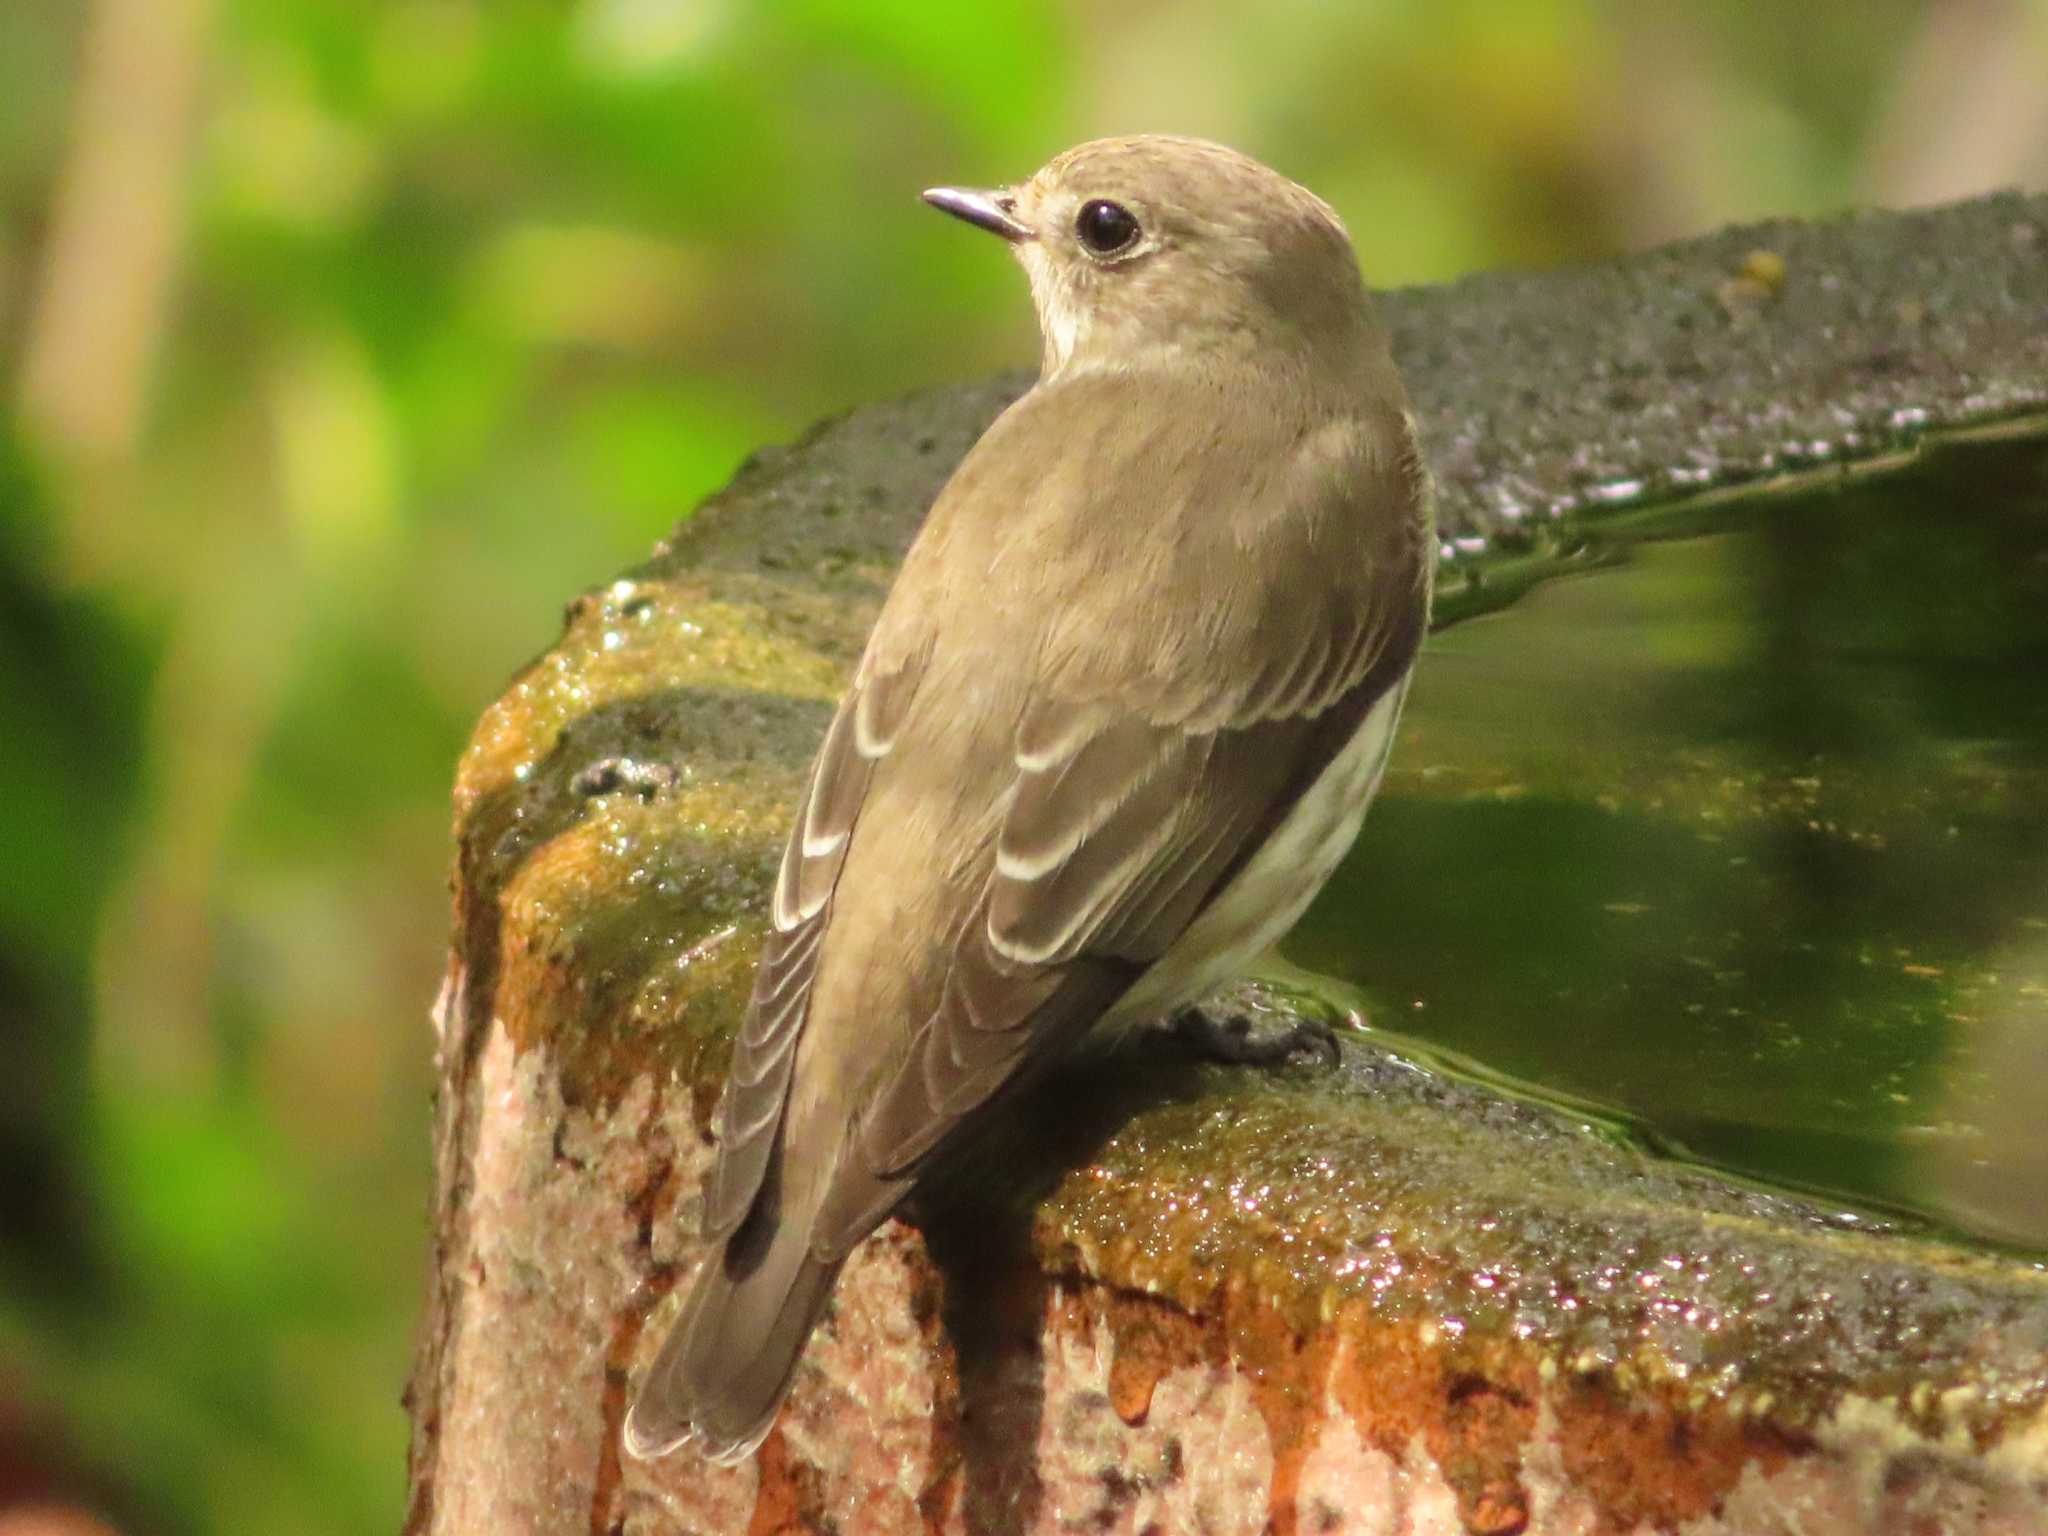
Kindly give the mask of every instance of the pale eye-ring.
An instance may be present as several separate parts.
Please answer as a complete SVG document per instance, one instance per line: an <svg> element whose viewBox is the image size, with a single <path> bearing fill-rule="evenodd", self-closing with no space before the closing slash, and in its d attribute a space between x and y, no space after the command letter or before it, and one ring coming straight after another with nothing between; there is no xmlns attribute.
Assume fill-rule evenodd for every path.
<svg viewBox="0 0 2048 1536"><path fill-rule="evenodd" d="M1076 217L1076 236L1086 251L1098 257L1114 256L1135 244L1141 233L1139 224L1133 215L1120 204L1104 199L1094 199L1083 204Z"/></svg>

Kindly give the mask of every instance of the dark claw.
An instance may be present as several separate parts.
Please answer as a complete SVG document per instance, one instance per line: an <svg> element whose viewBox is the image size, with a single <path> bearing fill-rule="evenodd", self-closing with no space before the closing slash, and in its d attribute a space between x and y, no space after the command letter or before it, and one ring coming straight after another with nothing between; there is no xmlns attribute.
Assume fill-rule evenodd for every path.
<svg viewBox="0 0 2048 1536"><path fill-rule="evenodd" d="M1219 1062L1235 1065L1276 1065L1299 1053L1319 1058L1333 1068L1341 1061L1341 1050L1335 1029L1327 1020L1297 1015L1289 1016L1287 1022L1254 1029L1259 1020L1225 1005L1210 1004L1188 1007L1172 1017L1167 1027L1188 1049Z"/></svg>

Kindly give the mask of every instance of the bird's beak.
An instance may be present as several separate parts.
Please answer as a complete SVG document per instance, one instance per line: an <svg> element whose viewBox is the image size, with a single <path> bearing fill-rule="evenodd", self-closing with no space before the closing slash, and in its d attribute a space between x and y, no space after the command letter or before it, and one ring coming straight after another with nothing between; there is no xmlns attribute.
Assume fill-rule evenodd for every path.
<svg viewBox="0 0 2048 1536"><path fill-rule="evenodd" d="M1014 244L1035 238L1031 228L1014 216L1015 198L1007 191L942 187L926 190L922 195L924 201L934 207L997 235Z"/></svg>

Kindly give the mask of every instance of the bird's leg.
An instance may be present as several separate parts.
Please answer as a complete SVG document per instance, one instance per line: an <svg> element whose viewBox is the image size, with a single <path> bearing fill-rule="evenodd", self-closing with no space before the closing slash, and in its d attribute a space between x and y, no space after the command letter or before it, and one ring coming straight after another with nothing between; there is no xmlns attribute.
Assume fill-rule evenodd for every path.
<svg viewBox="0 0 2048 1536"><path fill-rule="evenodd" d="M1189 1051L1229 1064L1273 1065L1302 1053L1335 1066L1340 1061L1339 1028L1362 1028L1357 1011L1334 1001L1321 989L1301 986L1299 974L1291 974L1283 981L1247 981L1174 1014L1165 1026Z"/></svg>
<svg viewBox="0 0 2048 1536"><path fill-rule="evenodd" d="M1297 1016L1279 1027L1256 1028L1253 1016L1232 1007L1226 999L1219 998L1184 1008L1167 1021L1172 1034L1188 1049L1215 1061L1238 1065L1271 1065L1281 1063L1298 1053L1316 1056L1334 1067L1341 1058L1334 1027L1325 1020Z"/></svg>

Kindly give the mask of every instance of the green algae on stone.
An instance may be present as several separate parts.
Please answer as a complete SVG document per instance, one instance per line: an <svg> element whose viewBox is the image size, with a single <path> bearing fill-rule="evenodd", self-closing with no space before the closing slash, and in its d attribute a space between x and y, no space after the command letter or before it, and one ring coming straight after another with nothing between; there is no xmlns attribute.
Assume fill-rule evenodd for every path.
<svg viewBox="0 0 2048 1536"><path fill-rule="evenodd" d="M687 689L735 696L832 700L842 686L841 663L815 649L796 620L826 603L819 595L805 590L723 582L716 591L705 583L620 579L571 603L562 639L518 677L478 724L457 780L458 816L480 798L532 772L571 724L638 699L672 698ZM805 752L802 742L757 743L781 754ZM832 605L839 628L856 627L861 618Z"/></svg>
<svg viewBox="0 0 2048 1536"><path fill-rule="evenodd" d="M526 670L481 721L459 776L456 796L463 891L473 906L471 957L496 982L500 926L518 931L524 961L545 961L563 985L536 986L511 1021L523 1047L547 1038L562 1061L565 1097L614 1099L640 1071L683 1071L704 1094L723 1063L723 1038L744 1006L764 896L806 761L843 683L844 657L871 620L873 607L805 587L730 572L716 581L624 577L571 603L561 642Z"/></svg>
<svg viewBox="0 0 2048 1536"><path fill-rule="evenodd" d="M531 970L508 990L521 1004L503 1011L506 1025L522 1048L544 1043L556 1056L566 1103L614 1102L642 1072L686 1082L707 1112L751 983L767 898L800 783L800 762L790 744L816 740L830 712L823 700L673 688L635 696L569 719L549 752L496 792L475 800L459 828L464 895L477 912L466 954L488 985L500 977L499 932L517 935L520 956L561 980L550 985Z"/></svg>
<svg viewBox="0 0 2048 1536"><path fill-rule="evenodd" d="M506 899L507 918L546 947L548 962L572 984L542 1016L508 1017L507 1025L522 1046L533 1045L542 1026L558 1067L565 1104L615 1102L640 1075L684 1082L708 1104L725 1064L727 1040L744 1010L763 926L758 916L775 869L771 842L706 833L684 804L633 803L592 817L526 867Z"/></svg>

